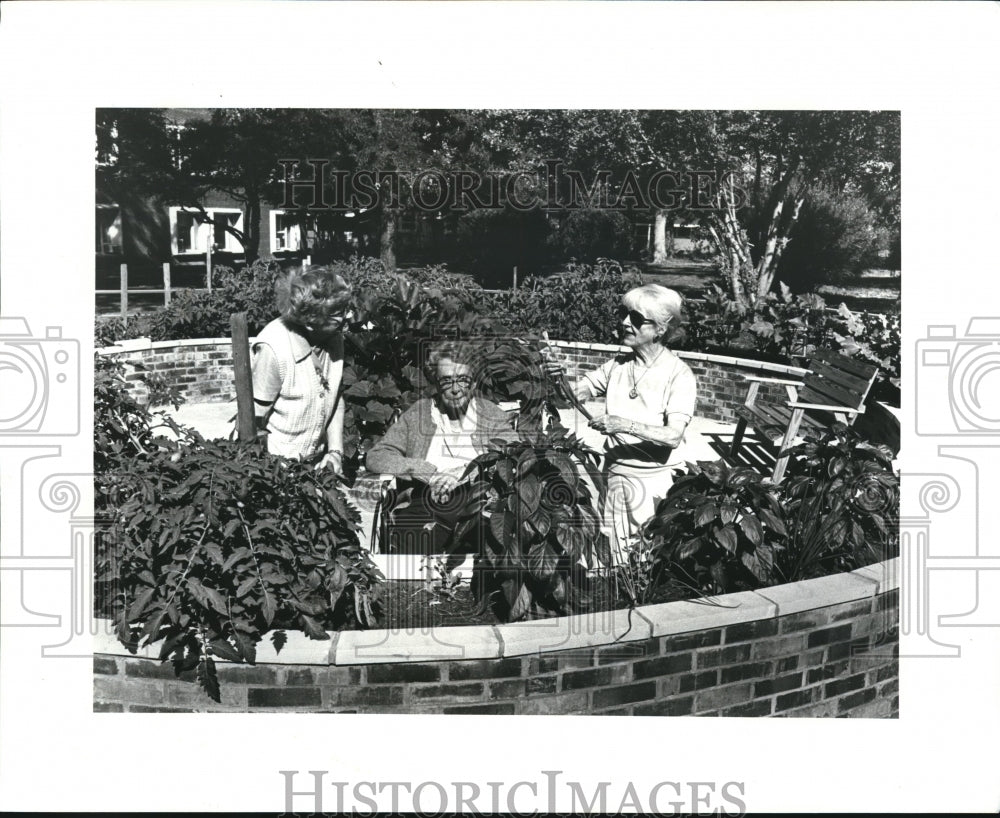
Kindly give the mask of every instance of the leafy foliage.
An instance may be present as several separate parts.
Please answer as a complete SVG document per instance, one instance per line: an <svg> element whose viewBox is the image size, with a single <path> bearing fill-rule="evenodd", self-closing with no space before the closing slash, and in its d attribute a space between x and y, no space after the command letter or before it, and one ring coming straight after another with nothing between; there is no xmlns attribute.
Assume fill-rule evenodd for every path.
<svg viewBox="0 0 1000 818"><path fill-rule="evenodd" d="M157 434L157 418L125 393L119 364L99 357L95 409L95 508L107 526L97 548L97 597L114 621L119 640L130 648L162 640L160 659L171 659L178 672L196 668L203 688L217 701L219 694L214 658L254 664L257 644L269 630L277 649L284 642L284 629L296 628L317 639L327 639L327 629L368 626L376 622L379 572L358 540L359 518L329 470L315 470L314 464L269 455L263 442L209 441L161 416L160 422L170 434Z"/></svg>
<svg viewBox="0 0 1000 818"><path fill-rule="evenodd" d="M594 263L603 258L633 258L633 223L620 212L597 209L582 209L570 212L548 242L555 248L557 257L561 259L574 259L579 262Z"/></svg>
<svg viewBox="0 0 1000 818"><path fill-rule="evenodd" d="M675 575L704 593L714 594L754 588L774 582L776 557L783 547L787 532L784 511L773 488L750 468L731 468L722 460L715 462L688 463L688 473L676 479L666 497L657 504L654 517L645 523L643 537L649 541L653 575L661 580Z"/></svg>
<svg viewBox="0 0 1000 818"><path fill-rule="evenodd" d="M509 317L505 320L509 325L537 332L547 331L551 338L608 343L616 343L619 337L619 321L614 315L623 295L630 289L642 283L637 269L623 266L619 261L602 258L593 264L569 263L565 272L542 277L529 278L511 299Z"/></svg>
<svg viewBox="0 0 1000 818"><path fill-rule="evenodd" d="M861 439L859 435L844 424L836 423L819 438L807 438L806 442L789 450L788 475L781 485L782 500L786 509L791 544L779 561L783 581L795 581L823 574L848 571L895 555L898 551L899 481L892 469L892 455L886 446L875 446Z"/></svg>
<svg viewBox="0 0 1000 818"><path fill-rule="evenodd" d="M821 187L811 191L803 204L795 229L779 263L777 276L797 292L810 291L824 284L844 282L874 261L880 249L888 250L889 237L885 228L880 227L878 214L863 194L852 191L842 191L828 187Z"/></svg>
<svg viewBox="0 0 1000 818"><path fill-rule="evenodd" d="M598 500L579 472L589 473L598 492L603 493L603 481L597 469L598 457L563 429L540 433L534 439L505 444L478 457L469 467L469 473L478 470L478 488L460 514L456 540L485 513L490 519L474 578L484 607L492 602L495 613L504 621L515 621L552 612L563 614L584 609L591 603L586 586L586 568L610 565L611 557L606 539L600 532L597 508Z"/></svg>

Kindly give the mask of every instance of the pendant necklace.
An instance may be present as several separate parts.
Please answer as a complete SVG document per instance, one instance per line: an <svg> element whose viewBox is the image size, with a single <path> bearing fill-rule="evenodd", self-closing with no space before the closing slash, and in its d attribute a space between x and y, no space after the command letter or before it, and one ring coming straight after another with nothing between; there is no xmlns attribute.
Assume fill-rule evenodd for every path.
<svg viewBox="0 0 1000 818"><path fill-rule="evenodd" d="M326 360L325 351L320 347L312 347L314 368L322 389L324 392L329 391L329 384L326 375ZM323 362L318 364L317 358Z"/></svg>
<svg viewBox="0 0 1000 818"><path fill-rule="evenodd" d="M629 399L636 399L638 396L637 384L648 372L662 354L663 350L662 348L657 355L649 364L637 380L635 376L635 358L631 361L630 374L631 372L632 387L629 393Z"/></svg>

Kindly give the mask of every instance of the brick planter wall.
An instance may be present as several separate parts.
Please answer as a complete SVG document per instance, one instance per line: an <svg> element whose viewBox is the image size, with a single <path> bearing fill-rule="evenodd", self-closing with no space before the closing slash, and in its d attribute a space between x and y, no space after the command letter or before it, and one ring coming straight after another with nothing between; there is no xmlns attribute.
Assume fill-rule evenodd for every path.
<svg viewBox="0 0 1000 818"><path fill-rule="evenodd" d="M718 598L719 605L679 602L637 608L630 617L621 611L491 627L445 628L413 633L374 631L333 633L328 641L314 641L293 633L279 656L262 642L255 667L218 663L223 702L215 704L199 689L192 672L177 679L170 664L125 652L110 633L100 633L95 642L95 712L220 712L275 711L368 713L549 714L898 717L896 626L898 615L897 559L846 574Z"/></svg>
<svg viewBox="0 0 1000 818"><path fill-rule="evenodd" d="M188 401L193 403L235 400L230 339L195 339L152 343L147 339L137 339L98 351L104 354L116 354L126 363L140 363L150 371L160 374L177 387ZM698 415L722 422L735 422L735 408L743 403L748 385L741 374L781 378L802 376L804 369L743 359L680 351L678 355L689 365L697 376L699 386ZM553 341L552 345L558 350L556 357L563 361L571 378L596 368L626 348L615 345ZM126 377L136 395L145 400L146 390L139 372L132 369ZM760 394L775 399L784 394L782 387L763 385Z"/></svg>

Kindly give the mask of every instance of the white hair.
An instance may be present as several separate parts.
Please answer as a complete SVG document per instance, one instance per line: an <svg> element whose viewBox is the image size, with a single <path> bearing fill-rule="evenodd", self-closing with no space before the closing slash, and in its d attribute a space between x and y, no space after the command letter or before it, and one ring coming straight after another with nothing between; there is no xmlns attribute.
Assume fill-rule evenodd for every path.
<svg viewBox="0 0 1000 818"><path fill-rule="evenodd" d="M628 291L623 297L622 302L627 308L637 310L654 322L657 329L662 335L661 342L665 344L681 333L683 297L674 290L658 284L647 284Z"/></svg>

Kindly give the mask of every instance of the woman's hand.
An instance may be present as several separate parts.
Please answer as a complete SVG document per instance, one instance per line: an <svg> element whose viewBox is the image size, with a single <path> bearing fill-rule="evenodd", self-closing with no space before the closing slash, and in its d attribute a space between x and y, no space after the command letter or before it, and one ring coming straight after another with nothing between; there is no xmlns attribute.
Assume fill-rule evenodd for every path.
<svg viewBox="0 0 1000 818"><path fill-rule="evenodd" d="M590 421L589 426L605 434L609 435L621 433L633 433L634 422L620 416L606 414L595 418Z"/></svg>
<svg viewBox="0 0 1000 818"><path fill-rule="evenodd" d="M338 451L330 451L320 460L316 467L317 470L327 468L331 468L336 475L343 475L343 454Z"/></svg>
<svg viewBox="0 0 1000 818"><path fill-rule="evenodd" d="M431 494L432 501L442 503L447 501L460 482L460 474L453 470L436 471L429 479L428 484Z"/></svg>
<svg viewBox="0 0 1000 818"><path fill-rule="evenodd" d="M546 356L543 364L544 372L549 378L556 379L566 376L566 370L562 363L553 358Z"/></svg>

